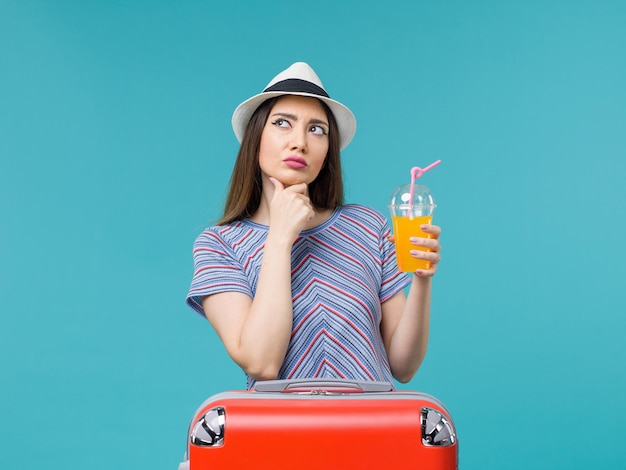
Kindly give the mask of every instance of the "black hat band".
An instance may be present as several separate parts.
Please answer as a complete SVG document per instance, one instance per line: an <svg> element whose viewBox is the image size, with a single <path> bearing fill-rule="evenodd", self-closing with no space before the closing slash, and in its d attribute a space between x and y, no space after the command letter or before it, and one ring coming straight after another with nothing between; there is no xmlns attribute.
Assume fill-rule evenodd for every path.
<svg viewBox="0 0 626 470"><path fill-rule="evenodd" d="M287 80L280 81L262 91L265 92L300 92L313 94L329 98L329 96L324 89L308 81L299 79L285 79Z"/></svg>

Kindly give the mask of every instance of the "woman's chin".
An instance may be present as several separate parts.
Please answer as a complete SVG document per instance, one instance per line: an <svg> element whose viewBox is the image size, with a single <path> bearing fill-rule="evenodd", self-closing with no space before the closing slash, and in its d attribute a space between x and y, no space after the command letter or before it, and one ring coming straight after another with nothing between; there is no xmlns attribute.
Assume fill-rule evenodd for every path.
<svg viewBox="0 0 626 470"><path fill-rule="evenodd" d="M286 187L299 184L304 183L310 184L311 181L302 175L284 175L284 174L274 178L278 179Z"/></svg>

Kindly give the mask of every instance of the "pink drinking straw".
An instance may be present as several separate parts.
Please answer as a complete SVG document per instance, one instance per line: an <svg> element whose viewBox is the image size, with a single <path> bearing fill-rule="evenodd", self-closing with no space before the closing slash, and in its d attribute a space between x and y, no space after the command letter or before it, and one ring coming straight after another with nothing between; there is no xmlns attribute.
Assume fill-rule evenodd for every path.
<svg viewBox="0 0 626 470"><path fill-rule="evenodd" d="M419 178L427 171L433 168L442 162L441 160L437 160L425 168L413 167L410 172L411 176L410 191L410 195L409 204L413 203L415 179ZM409 218L412 219L412 212L410 209L409 214Z"/></svg>

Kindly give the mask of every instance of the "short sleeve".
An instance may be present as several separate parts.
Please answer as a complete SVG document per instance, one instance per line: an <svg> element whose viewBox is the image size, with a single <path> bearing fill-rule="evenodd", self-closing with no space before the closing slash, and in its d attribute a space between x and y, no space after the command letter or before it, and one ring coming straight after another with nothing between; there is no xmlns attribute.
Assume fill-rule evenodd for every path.
<svg viewBox="0 0 626 470"><path fill-rule="evenodd" d="M410 284L411 280L407 273L400 272L397 266L395 244L387 239L391 233L389 226L385 218L384 223L381 232L381 247L382 277L381 288L379 296L381 303L392 297Z"/></svg>
<svg viewBox="0 0 626 470"><path fill-rule="evenodd" d="M186 301L189 306L200 315L205 316L202 304L202 298L214 294L224 292L241 292L253 298L253 294L246 275L233 251L217 232L209 230L199 235L194 243L193 248L194 272L190 288L187 295Z"/></svg>

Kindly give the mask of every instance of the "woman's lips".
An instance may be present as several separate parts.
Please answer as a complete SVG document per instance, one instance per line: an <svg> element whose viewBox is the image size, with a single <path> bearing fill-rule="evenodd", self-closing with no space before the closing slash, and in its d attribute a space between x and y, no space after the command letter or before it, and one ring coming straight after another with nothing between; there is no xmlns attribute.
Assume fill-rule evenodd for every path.
<svg viewBox="0 0 626 470"><path fill-rule="evenodd" d="M283 160L284 163L288 166L295 169L305 168L307 165L306 161L302 158L293 156L295 157L288 157Z"/></svg>

